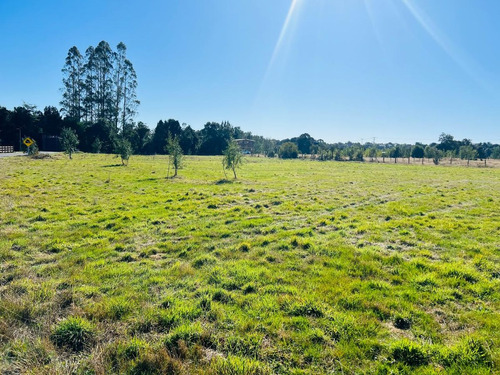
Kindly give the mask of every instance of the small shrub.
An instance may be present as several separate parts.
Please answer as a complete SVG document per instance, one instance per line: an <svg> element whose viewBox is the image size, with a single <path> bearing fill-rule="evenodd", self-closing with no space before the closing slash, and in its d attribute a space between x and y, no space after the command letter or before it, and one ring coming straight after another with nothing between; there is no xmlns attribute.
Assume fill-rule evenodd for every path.
<svg viewBox="0 0 500 375"><path fill-rule="evenodd" d="M115 151L121 158L122 165L127 165L131 154L132 154L132 149L131 145L129 141L125 139L120 139L115 146Z"/></svg>
<svg viewBox="0 0 500 375"><path fill-rule="evenodd" d="M60 322L55 328L51 336L51 339L57 347L66 347L74 351L81 351L91 344L94 338L95 334L93 325L85 319L78 317L70 317Z"/></svg>
<svg viewBox="0 0 500 375"><path fill-rule="evenodd" d="M27 148L27 154L33 158L37 158L37 157L39 154L39 148L36 142L36 140L32 145Z"/></svg>
<svg viewBox="0 0 500 375"><path fill-rule="evenodd" d="M61 145L64 151L69 155L69 159L72 159L72 155L75 151L76 153L76 148L79 142L78 137L75 130L73 129L67 128L63 128L61 132Z"/></svg>

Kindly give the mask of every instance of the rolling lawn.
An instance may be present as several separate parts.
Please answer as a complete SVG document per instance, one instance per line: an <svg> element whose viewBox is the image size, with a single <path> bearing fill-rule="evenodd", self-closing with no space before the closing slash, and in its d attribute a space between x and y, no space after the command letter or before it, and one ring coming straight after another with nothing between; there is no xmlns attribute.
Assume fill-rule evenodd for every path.
<svg viewBox="0 0 500 375"><path fill-rule="evenodd" d="M283 160L247 157L236 181L225 181L220 157L187 157L177 179L167 179L167 156L133 156L126 168L112 155L75 154L73 161L62 155L37 160L24 157L0 158L0 374L229 374L491 374L500 372L500 169L470 167Z"/></svg>

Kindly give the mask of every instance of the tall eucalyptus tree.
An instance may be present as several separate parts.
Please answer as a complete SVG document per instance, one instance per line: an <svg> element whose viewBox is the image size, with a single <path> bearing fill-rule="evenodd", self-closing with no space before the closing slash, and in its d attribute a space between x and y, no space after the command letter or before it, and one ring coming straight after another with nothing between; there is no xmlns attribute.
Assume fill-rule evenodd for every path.
<svg viewBox="0 0 500 375"><path fill-rule="evenodd" d="M84 59L76 46L74 46L69 49L62 72L63 72L63 93L61 102L62 110L67 116L77 121L81 120L83 114L84 82Z"/></svg>
<svg viewBox="0 0 500 375"><path fill-rule="evenodd" d="M114 52L106 41L101 41L95 48L92 46L88 47L84 58L75 46L69 50L63 70L63 98L61 102L63 112L69 117L78 121L84 120L91 123L102 122L111 126L116 134L132 121L137 112L139 102L136 95L137 81L137 76L132 63L126 56L126 46L121 41Z"/></svg>

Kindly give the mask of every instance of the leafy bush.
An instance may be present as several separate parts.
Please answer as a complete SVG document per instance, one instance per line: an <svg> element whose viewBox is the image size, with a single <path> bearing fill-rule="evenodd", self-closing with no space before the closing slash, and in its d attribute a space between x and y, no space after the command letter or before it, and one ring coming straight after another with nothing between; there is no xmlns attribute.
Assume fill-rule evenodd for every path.
<svg viewBox="0 0 500 375"><path fill-rule="evenodd" d="M35 156L39 154L39 148L35 140L34 142L27 150L27 154L30 156Z"/></svg>
<svg viewBox="0 0 500 375"><path fill-rule="evenodd" d="M55 328L51 336L51 339L57 347L66 347L74 351L81 351L91 344L95 335L95 331L93 325L85 319L78 317L70 317L60 322Z"/></svg>

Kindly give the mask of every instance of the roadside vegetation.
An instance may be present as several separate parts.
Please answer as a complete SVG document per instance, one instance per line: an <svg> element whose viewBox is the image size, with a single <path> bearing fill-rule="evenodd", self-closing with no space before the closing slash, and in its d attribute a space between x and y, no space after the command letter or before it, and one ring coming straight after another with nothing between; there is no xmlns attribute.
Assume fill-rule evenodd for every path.
<svg viewBox="0 0 500 375"><path fill-rule="evenodd" d="M73 154L73 161L60 154L44 159L0 158L0 374L325 374L338 373L411 374L492 374L500 369L500 257L500 169L365 163L334 163L249 157L232 183L222 183L221 157L183 157L184 170L174 179L167 179L168 156L132 156L128 166L120 166L115 155Z"/></svg>

